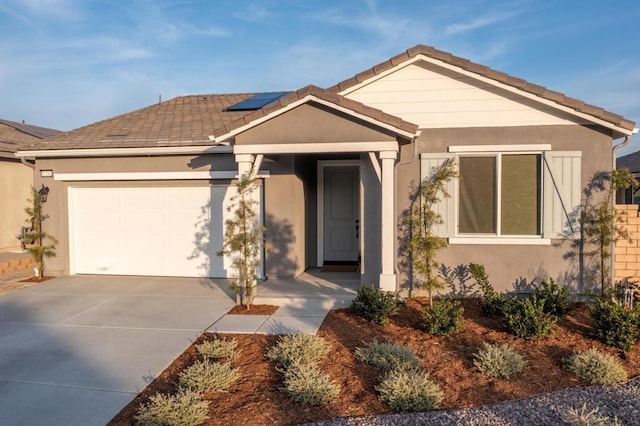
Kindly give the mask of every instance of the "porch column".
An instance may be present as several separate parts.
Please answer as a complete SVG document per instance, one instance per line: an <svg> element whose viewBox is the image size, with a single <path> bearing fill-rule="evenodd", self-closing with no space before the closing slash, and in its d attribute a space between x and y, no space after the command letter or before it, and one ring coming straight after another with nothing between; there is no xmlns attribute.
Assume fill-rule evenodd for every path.
<svg viewBox="0 0 640 426"><path fill-rule="evenodd" d="M395 234L394 218L395 196L394 198L395 184L394 167L397 156L397 151L381 151L380 156L382 164L382 175L381 184L382 188L381 205L381 261L380 290L394 292L397 290L395 268L394 244Z"/></svg>

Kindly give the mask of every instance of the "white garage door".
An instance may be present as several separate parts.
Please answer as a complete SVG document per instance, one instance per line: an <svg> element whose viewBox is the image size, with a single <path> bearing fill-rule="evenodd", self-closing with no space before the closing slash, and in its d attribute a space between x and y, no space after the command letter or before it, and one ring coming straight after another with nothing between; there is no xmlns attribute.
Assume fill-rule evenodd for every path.
<svg viewBox="0 0 640 426"><path fill-rule="evenodd" d="M229 213L223 207L235 193L235 187L225 186L204 187L165 187L69 188L70 267L72 273L87 274L140 275L199 277L227 277L228 259L219 258L215 253L222 248L224 220Z"/></svg>

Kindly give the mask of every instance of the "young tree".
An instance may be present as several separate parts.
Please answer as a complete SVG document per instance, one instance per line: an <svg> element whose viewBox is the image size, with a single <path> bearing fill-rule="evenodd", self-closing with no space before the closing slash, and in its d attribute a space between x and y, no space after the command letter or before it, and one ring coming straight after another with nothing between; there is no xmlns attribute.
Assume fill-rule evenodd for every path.
<svg viewBox="0 0 640 426"><path fill-rule="evenodd" d="M581 226L583 234L584 244L592 247L591 254L598 259L597 269L601 295L607 286L611 283L609 277L609 269L606 262L611 256L611 248L614 243L621 238L629 239L629 235L625 228L619 226L620 218L616 215L614 201L615 194L619 190L628 188L637 183L629 169L623 168L611 172L608 176L608 190L605 197L600 202L585 206L581 215Z"/></svg>
<svg viewBox="0 0 640 426"><path fill-rule="evenodd" d="M430 306L432 306L432 291L444 288L444 284L436 277L436 273L438 265L435 259L437 251L448 246L446 240L435 235L435 226L444 223L441 215L434 211L434 206L443 197L447 198L451 196L446 189L447 183L453 178L457 177L455 163L451 158L444 162L428 177L423 180L413 195L414 205L405 219L411 232L406 244L406 250L411 256L414 272L420 283L420 287L426 289L429 294Z"/></svg>
<svg viewBox="0 0 640 426"><path fill-rule="evenodd" d="M267 229L258 225L256 209L258 202L255 197L257 178L253 175L253 169L241 176L237 185L237 194L231 198L231 203L227 208L227 212L233 212L233 217L225 221L225 226L223 246L221 250L217 252L217 256L229 255L233 257L231 267L236 270L237 275L232 281L230 288L238 297L238 303L244 305L249 309L255 295L255 287L257 279L256 269L261 265L260 260L261 240Z"/></svg>
<svg viewBox="0 0 640 426"><path fill-rule="evenodd" d="M25 249L30 253L34 260L35 268L35 276L43 279L45 266L44 259L57 256L55 250L58 242L54 237L46 233L43 228L43 223L49 216L43 213L43 207L39 192L32 186L31 189L31 197L28 201L29 205L25 210L28 216L27 221L31 226L31 230L26 235ZM48 244L44 243L48 240Z"/></svg>

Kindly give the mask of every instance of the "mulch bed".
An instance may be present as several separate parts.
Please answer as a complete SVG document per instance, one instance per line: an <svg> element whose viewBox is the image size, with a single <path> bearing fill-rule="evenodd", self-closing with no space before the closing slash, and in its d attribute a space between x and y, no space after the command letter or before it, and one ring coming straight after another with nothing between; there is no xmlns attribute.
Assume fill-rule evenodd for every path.
<svg viewBox="0 0 640 426"><path fill-rule="evenodd" d="M239 305L235 305L227 314L238 315L272 315L278 310L279 306L275 305L252 304L247 310L246 306Z"/></svg>
<svg viewBox="0 0 640 426"><path fill-rule="evenodd" d="M379 382L381 371L357 362L354 357L355 348L375 339L408 345L419 355L423 366L444 391L443 409L471 407L511 400L570 387L588 385L584 381L563 370L561 360L577 351L583 351L594 347L617 357L631 378L640 374L640 344L626 354L615 349L607 347L589 337L591 321L587 306L580 304L554 326L555 334L531 340L520 339L506 332L500 321L482 317L478 300L464 300L464 331L446 338L431 336L420 330L421 312L425 299L411 299L402 307L400 315L392 319L386 328L370 323L355 315L348 309L331 311L323 323L318 333L332 345L331 354L320 363L320 368L341 385L341 393L337 400L325 406L318 407L304 406L294 403L280 391L281 375L265 356L266 350L277 341L277 336L253 335L221 335L237 339L241 355L231 363L240 368L241 377L227 392L207 394L205 398L210 401L210 425L256 425L295 424L344 417L388 413L389 409L379 402L374 388ZM528 359L528 366L522 374L510 380L487 378L473 369L473 354L484 342L496 344L508 343ZM113 419L110 426L135 424L134 417L139 406L156 392L174 392L178 373L198 358L193 344ZM205 334L198 339L194 344L213 337Z"/></svg>
<svg viewBox="0 0 640 426"><path fill-rule="evenodd" d="M18 281L21 282L33 282L38 283L46 281L55 278L52 276L46 276L42 277L32 277Z"/></svg>

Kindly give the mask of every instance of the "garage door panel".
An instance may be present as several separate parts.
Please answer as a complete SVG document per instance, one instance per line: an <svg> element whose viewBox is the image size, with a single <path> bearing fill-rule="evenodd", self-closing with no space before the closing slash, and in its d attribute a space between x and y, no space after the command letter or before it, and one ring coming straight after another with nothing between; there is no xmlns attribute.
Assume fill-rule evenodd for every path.
<svg viewBox="0 0 640 426"><path fill-rule="evenodd" d="M173 276L195 276L226 277L230 260L217 257L216 252L222 248L224 219L231 214L225 211L224 205L235 192L233 187L215 186L211 187L167 187L69 188L70 254L73 273Z"/></svg>

